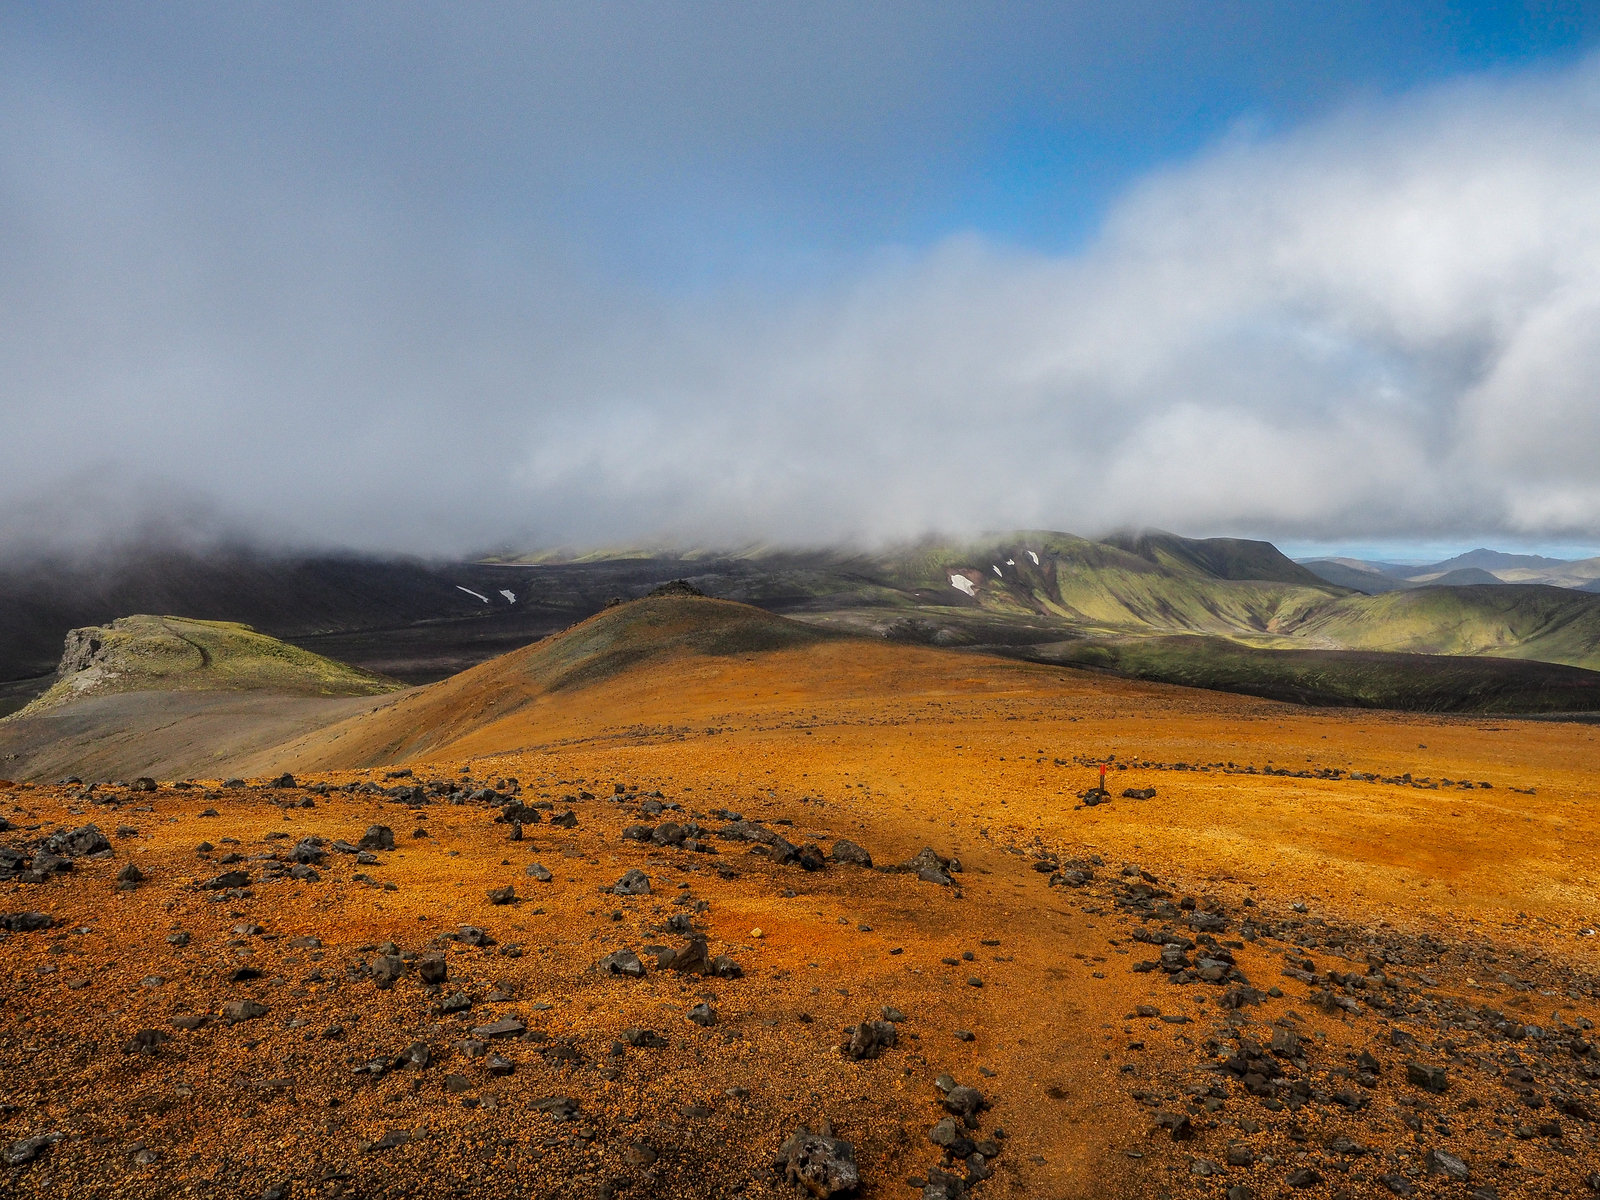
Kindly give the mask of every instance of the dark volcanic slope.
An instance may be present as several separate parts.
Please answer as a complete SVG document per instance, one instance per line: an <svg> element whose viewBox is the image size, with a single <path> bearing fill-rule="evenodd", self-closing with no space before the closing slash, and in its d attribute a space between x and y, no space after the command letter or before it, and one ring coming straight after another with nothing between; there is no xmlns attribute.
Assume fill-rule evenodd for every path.
<svg viewBox="0 0 1600 1200"><path fill-rule="evenodd" d="M205 554L144 550L105 560L37 561L0 567L0 685L34 679L0 708L8 712L42 690L59 660L66 631L141 612L240 622L318 653L412 683L432 681L548 634L600 609L611 596L672 577L673 565L644 560L570 567L539 568L339 557L289 558L242 552Z"/></svg>
<svg viewBox="0 0 1600 1200"><path fill-rule="evenodd" d="M1124 676L1314 705L1397 709L1416 712L1573 713L1600 710L1600 672L1526 660L1354 650L1277 650L1248 647L1219 638L1179 637L1070 642L1000 650L1036 660L1107 669Z"/></svg>

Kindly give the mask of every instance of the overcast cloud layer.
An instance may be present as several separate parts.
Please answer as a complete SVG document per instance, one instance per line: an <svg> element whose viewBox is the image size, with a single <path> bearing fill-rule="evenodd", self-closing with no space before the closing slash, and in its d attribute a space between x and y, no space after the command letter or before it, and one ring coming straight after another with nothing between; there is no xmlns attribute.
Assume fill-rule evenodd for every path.
<svg viewBox="0 0 1600 1200"><path fill-rule="evenodd" d="M1407 539L1600 541L1600 63L1470 78L1345 104L1269 136L1242 129L1125 187L1094 234L1064 250L1028 248L973 232L882 238L825 258L738 224L782 209L746 203L741 173L723 195L730 234L705 253L733 257L746 237L763 268L643 273L629 265L651 238L692 259L674 231L695 202L717 222L716 149L743 132L705 133L711 102L644 124L699 181L674 194L671 160L631 171L650 150L617 151L582 109L542 146L550 170L487 171L497 146L521 156L529 110L496 116L494 62L458 82L478 146L456 146L436 113L380 127L407 152L316 137L317 114L292 107L270 128L252 125L249 89L293 86L241 77L242 114L172 108L160 121L120 120L105 88L13 43L0 73L0 540L82 539L165 512L180 524L307 543L450 553L499 543L877 539L1017 526L1095 532L1125 524L1308 541ZM890 145L864 80L898 88L896 103L936 103L935 85L891 61L845 74L866 148ZM808 108L806 81L778 79L770 109L792 123L848 127L851 113ZM408 111L402 88L348 100ZM475 179L469 205L449 186L455 170ZM826 143L793 129L800 150Z"/></svg>

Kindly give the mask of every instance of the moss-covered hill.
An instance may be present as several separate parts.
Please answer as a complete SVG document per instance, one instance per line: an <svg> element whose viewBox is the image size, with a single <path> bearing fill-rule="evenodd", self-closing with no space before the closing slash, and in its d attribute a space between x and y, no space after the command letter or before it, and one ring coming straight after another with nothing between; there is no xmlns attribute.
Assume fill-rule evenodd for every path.
<svg viewBox="0 0 1600 1200"><path fill-rule="evenodd" d="M403 686L394 681L297 648L241 624L166 616L138 615L116 619L108 625L73 630L68 634L56 684L14 717L43 715L80 699L123 693L150 691L257 691L306 696L354 696L386 694Z"/></svg>

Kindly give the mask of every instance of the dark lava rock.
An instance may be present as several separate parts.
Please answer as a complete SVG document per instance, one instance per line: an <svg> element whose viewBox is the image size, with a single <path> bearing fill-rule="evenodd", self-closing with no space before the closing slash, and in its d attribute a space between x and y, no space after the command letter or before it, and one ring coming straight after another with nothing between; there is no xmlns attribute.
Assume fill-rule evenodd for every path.
<svg viewBox="0 0 1600 1200"><path fill-rule="evenodd" d="M494 938L481 928L468 925L459 926L457 933L453 935L454 939L472 947L484 947L496 944Z"/></svg>
<svg viewBox="0 0 1600 1200"><path fill-rule="evenodd" d="M821 1133L814 1133L802 1125L781 1146L771 1165L780 1170L785 1181L800 1185L812 1196L821 1199L855 1195L862 1183L854 1159L853 1147L849 1143Z"/></svg>
<svg viewBox="0 0 1600 1200"><path fill-rule="evenodd" d="M368 828L357 845L358 850L375 851L393 851L395 844L392 828L382 825L373 825Z"/></svg>
<svg viewBox="0 0 1600 1200"><path fill-rule="evenodd" d="M814 844L808 843L797 851L796 860L799 866L804 870L810 872L823 870L826 865L826 861L819 847Z"/></svg>
<svg viewBox="0 0 1600 1200"><path fill-rule="evenodd" d="M1445 1068L1411 1062L1406 1064L1407 1081L1430 1092L1441 1093L1448 1089L1448 1076Z"/></svg>
<svg viewBox="0 0 1600 1200"><path fill-rule="evenodd" d="M405 972L405 963L398 955L386 954L374 958L369 968L374 983L379 990L388 990Z"/></svg>
<svg viewBox="0 0 1600 1200"><path fill-rule="evenodd" d="M951 886L953 882L950 876L953 871L959 871L959 865L953 860L939 855L932 849L926 847L903 865L901 870L916 874L920 880L937 884L941 886Z"/></svg>
<svg viewBox="0 0 1600 1200"><path fill-rule="evenodd" d="M650 883L648 877L643 871L636 868L632 868L625 872L612 888L612 893L621 896L647 895L651 893Z"/></svg>
<svg viewBox="0 0 1600 1200"><path fill-rule="evenodd" d="M1185 1114L1166 1112L1157 1112L1156 1117L1156 1124L1158 1128L1164 1128L1168 1130L1173 1141L1186 1141L1193 1138L1194 1132L1190 1118Z"/></svg>
<svg viewBox="0 0 1600 1200"><path fill-rule="evenodd" d="M553 1096L534 1101L530 1106L532 1111L545 1114L557 1120L566 1120L575 1115L581 1105L577 1099L565 1096Z"/></svg>
<svg viewBox="0 0 1600 1200"><path fill-rule="evenodd" d="M551 882L553 877L551 872L539 863L530 863L524 873L538 882L546 883Z"/></svg>
<svg viewBox="0 0 1600 1200"><path fill-rule="evenodd" d="M491 1023L473 1028L472 1033L478 1037L489 1038L519 1036L526 1031L526 1026L520 1019L514 1016L505 1016Z"/></svg>
<svg viewBox="0 0 1600 1200"><path fill-rule="evenodd" d="M492 905L503 905L513 903L516 897L513 885L508 885L487 890L487 898Z"/></svg>
<svg viewBox="0 0 1600 1200"><path fill-rule="evenodd" d="M878 1058L886 1049L895 1047L897 1040L897 1030L892 1022L885 1020L866 1020L846 1031L847 1037L840 1047L841 1053L852 1062Z"/></svg>
<svg viewBox="0 0 1600 1200"><path fill-rule="evenodd" d="M296 781L292 774L286 772L278 777L270 781L267 786L272 788L291 789L298 787Z"/></svg>
<svg viewBox="0 0 1600 1200"><path fill-rule="evenodd" d="M170 1022L172 1026L181 1030L192 1032L208 1024L210 1020L209 1014L191 1014L172 1018Z"/></svg>
<svg viewBox="0 0 1600 1200"><path fill-rule="evenodd" d="M1121 793L1122 797L1142 800L1153 799L1156 795L1156 789L1152 788L1131 788L1125 790Z"/></svg>
<svg viewBox="0 0 1600 1200"><path fill-rule="evenodd" d="M44 1151L63 1139L65 1135L57 1131L22 1139L11 1144L4 1153L5 1166L12 1167L20 1166L32 1161Z"/></svg>
<svg viewBox="0 0 1600 1200"><path fill-rule="evenodd" d="M222 1010L222 1018L230 1024L260 1018L270 1012L267 1006L253 999L246 999L225 1003Z"/></svg>
<svg viewBox="0 0 1600 1200"><path fill-rule="evenodd" d="M490 1075L503 1076L513 1074L516 1065L510 1060L498 1053L492 1053L485 1063L485 1069Z"/></svg>
<svg viewBox="0 0 1600 1200"><path fill-rule="evenodd" d="M667 968L682 973L710 974L712 969L707 940L703 935L693 935L685 946L678 950L669 961L662 963Z"/></svg>
<svg viewBox="0 0 1600 1200"><path fill-rule="evenodd" d="M643 1048L665 1048L668 1044L668 1040L651 1030L635 1027L623 1030L622 1038L628 1045Z"/></svg>
<svg viewBox="0 0 1600 1200"><path fill-rule="evenodd" d="M418 974L422 983L431 985L445 982L448 977L448 965L446 957L442 954L435 953L423 956L418 962Z"/></svg>
<svg viewBox="0 0 1600 1200"><path fill-rule="evenodd" d="M161 1044L168 1040L169 1036L165 1031L147 1028L137 1031L129 1042L124 1045L122 1053L129 1054L139 1053L152 1056L158 1053Z"/></svg>
<svg viewBox="0 0 1600 1200"><path fill-rule="evenodd" d="M47 930L55 924L54 918L43 913L32 911L0 915L0 927L10 932L30 932Z"/></svg>
<svg viewBox="0 0 1600 1200"><path fill-rule="evenodd" d="M74 830L55 833L44 839L39 846L43 852L70 858L84 857L111 850L111 844L97 826L92 823Z"/></svg>
<svg viewBox="0 0 1600 1200"><path fill-rule="evenodd" d="M702 1027L710 1027L717 1023L717 1016L709 1003L701 1002L691 1007L686 1014L690 1021Z"/></svg>
<svg viewBox="0 0 1600 1200"><path fill-rule="evenodd" d="M1455 1182L1466 1182L1470 1177L1470 1169L1464 1161L1451 1152L1440 1149L1433 1149L1428 1152L1424 1160L1425 1171L1430 1175L1442 1175Z"/></svg>
<svg viewBox="0 0 1600 1200"><path fill-rule="evenodd" d="M622 976L638 979L644 977L645 970L636 953L630 949L625 948L608 955L599 962L598 968L603 974Z"/></svg>
<svg viewBox="0 0 1600 1200"><path fill-rule="evenodd" d="M837 863L847 863L869 868L873 865L871 855L866 849L850 840L841 838L836 841L829 852L829 857Z"/></svg>
<svg viewBox="0 0 1600 1200"><path fill-rule="evenodd" d="M552 817L549 822L553 827L569 829L578 827L578 820L574 812L569 810Z"/></svg>
<svg viewBox="0 0 1600 1200"><path fill-rule="evenodd" d="M247 886L250 882L249 872L239 871L228 871L220 874L198 885L203 890L222 890Z"/></svg>
<svg viewBox="0 0 1600 1200"><path fill-rule="evenodd" d="M1292 1188L1305 1188L1314 1186L1322 1181L1322 1176L1315 1170L1309 1167L1301 1167L1289 1173L1285 1179L1285 1183Z"/></svg>
<svg viewBox="0 0 1600 1200"><path fill-rule="evenodd" d="M386 1131L381 1137L365 1146L367 1151L378 1151L397 1148L406 1145L411 1139L411 1133L406 1130L395 1129Z"/></svg>
<svg viewBox="0 0 1600 1200"><path fill-rule="evenodd" d="M948 1075L940 1077L936 1084L944 1094L943 1103L945 1109L956 1116L960 1117L968 1128L977 1128L977 1116L988 1105L980 1090L969 1086L957 1085Z"/></svg>

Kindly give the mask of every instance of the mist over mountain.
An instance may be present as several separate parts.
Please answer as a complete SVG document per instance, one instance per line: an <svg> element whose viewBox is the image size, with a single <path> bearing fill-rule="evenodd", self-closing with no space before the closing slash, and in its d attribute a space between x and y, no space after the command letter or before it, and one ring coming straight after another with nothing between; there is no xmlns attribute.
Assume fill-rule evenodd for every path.
<svg viewBox="0 0 1600 1200"><path fill-rule="evenodd" d="M1107 65L1115 23L1015 8L984 31L952 16L842 13L832 27L674 10L636 27L597 11L563 26L502 12L485 26L435 13L369 23L353 5L317 43L263 14L183 11L89 23L47 14L0 23L0 222L5 244L0 512L37 542L89 542L161 493L267 542L457 557L492 546L882 542L1023 526L1106 532L1126 525L1304 541L1600 539L1594 328L1600 276L1600 64L1576 41L1448 74L1392 63L1393 30L1326 28L1320 63L1347 83L1276 109L1264 82L1230 94L1211 124L1163 140L1156 122L1093 107L1155 95L1182 111L1201 111L1208 82L1160 31L1208 37L1157 5L1155 66ZM1249 56L1298 62L1274 23L1221 51L1245 80L1302 78ZM1138 147L1084 174L1095 136ZM1024 146L1001 137L1019 107L1041 132ZM90 511L67 519L25 516L39 500Z"/></svg>

